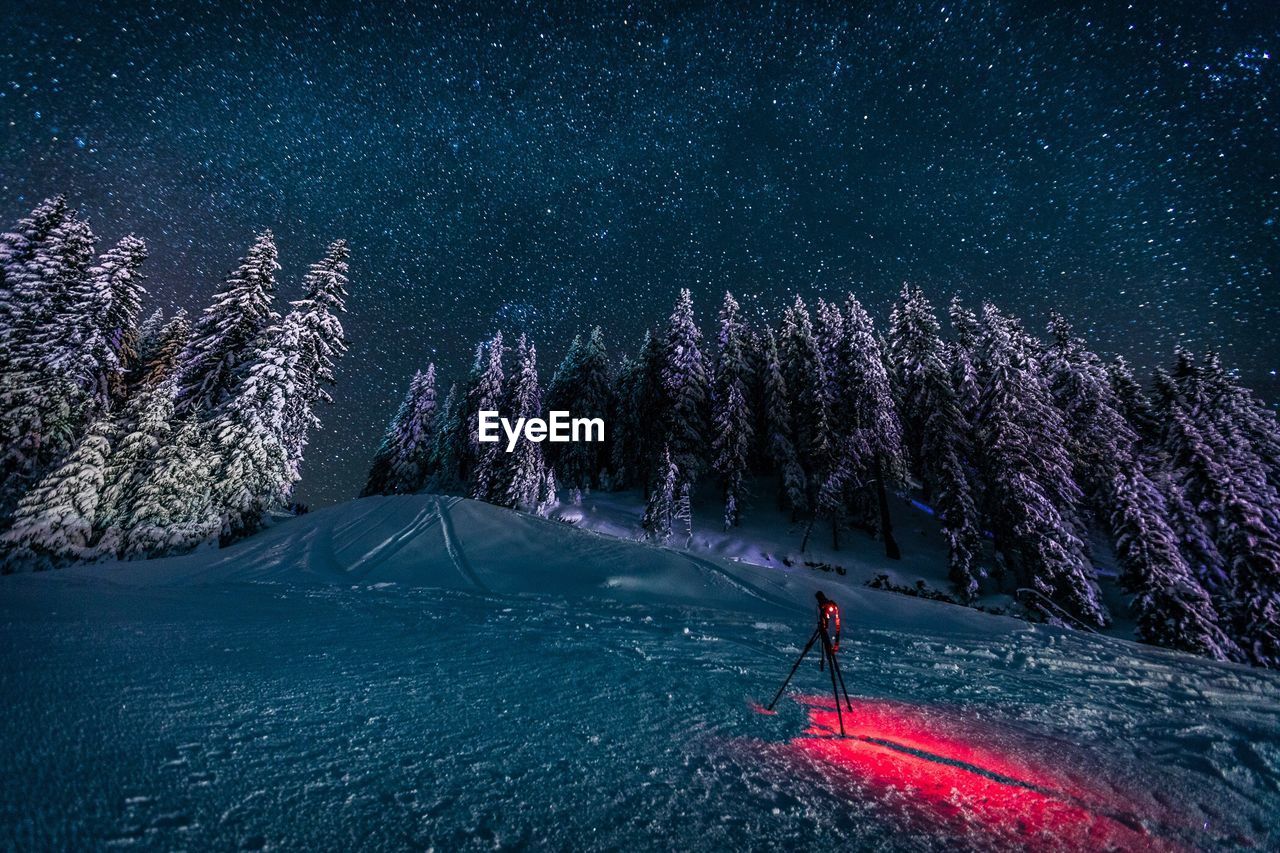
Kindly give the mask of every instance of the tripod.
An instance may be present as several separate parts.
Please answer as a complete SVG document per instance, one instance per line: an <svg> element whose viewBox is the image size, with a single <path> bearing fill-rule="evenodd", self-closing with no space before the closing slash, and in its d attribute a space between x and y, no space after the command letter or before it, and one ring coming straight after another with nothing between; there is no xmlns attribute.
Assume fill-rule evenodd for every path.
<svg viewBox="0 0 1280 853"><path fill-rule="evenodd" d="M821 671L825 664L829 669L841 737L846 737L840 699L841 692L843 692L846 708L852 712L853 710L836 655L836 647L833 643L828 630L831 613L835 614L837 628L836 641L838 644L839 619L838 610L833 603L820 592L816 594L819 602L819 622L817 627L800 654L788 675L766 709L772 711L801 664L816 642L821 641L822 647L822 657L819 662Z"/></svg>

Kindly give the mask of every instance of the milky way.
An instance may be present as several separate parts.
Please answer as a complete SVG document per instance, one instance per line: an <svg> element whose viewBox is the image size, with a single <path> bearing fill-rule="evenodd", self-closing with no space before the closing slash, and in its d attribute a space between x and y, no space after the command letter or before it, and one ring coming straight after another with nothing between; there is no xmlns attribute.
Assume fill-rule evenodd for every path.
<svg viewBox="0 0 1280 853"><path fill-rule="evenodd" d="M148 286L154 304L198 308L261 228L273 228L281 248L281 295L292 298L305 267L336 236L352 241L351 353L308 458L303 497L320 504L351 496L410 373L434 358L451 377L464 372L473 341L499 327L536 336L547 375L572 334L600 322L614 347L633 349L645 324L663 316L680 287L692 287L705 321L727 287L750 308L773 313L790 292L833 296L851 288L882 313L904 279L918 282L941 303L952 295L996 301L1040 327L1049 308L1061 308L1098 347L1149 367L1179 342L1218 348L1268 400L1277 398L1280 237L1280 13L1274 3L1103 3L1062 11L1060 3L786 4L411 4L23 3L9 1L0 31L0 214L8 224L46 195L66 192L106 241L133 230L151 243Z"/></svg>

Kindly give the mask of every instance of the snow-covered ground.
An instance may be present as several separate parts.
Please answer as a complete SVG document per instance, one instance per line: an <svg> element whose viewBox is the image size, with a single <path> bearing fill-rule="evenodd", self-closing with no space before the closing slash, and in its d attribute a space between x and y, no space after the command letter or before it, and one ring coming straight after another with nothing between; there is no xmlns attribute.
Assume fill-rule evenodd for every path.
<svg viewBox="0 0 1280 853"><path fill-rule="evenodd" d="M230 549L159 561L94 566L1 579L0 846L83 848L110 846L328 849L501 847L714 849L755 847L908 849L1276 847L1280 842L1280 675L867 589L859 577L652 547L468 501L424 496L365 499L292 520ZM775 715L760 713L810 633L817 588L841 602L844 612L843 668L853 700L844 741L835 737L828 676L808 662Z"/></svg>

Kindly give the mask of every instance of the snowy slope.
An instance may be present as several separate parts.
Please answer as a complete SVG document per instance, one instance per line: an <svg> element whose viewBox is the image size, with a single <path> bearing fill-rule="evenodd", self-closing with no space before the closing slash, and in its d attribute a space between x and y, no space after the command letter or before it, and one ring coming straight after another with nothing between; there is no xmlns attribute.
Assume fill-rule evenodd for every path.
<svg viewBox="0 0 1280 853"><path fill-rule="evenodd" d="M1087 636L863 588L860 579L660 549L457 499L418 496L361 500L293 520L229 549L146 563L112 564L0 579L1 687L7 706L0 723L0 845L394 849L504 846L691 849L832 845L896 849L1276 847L1280 831L1280 677L1102 637ZM827 675L806 664L776 716L759 713L811 631L813 591L820 587L844 606L843 666L854 701L846 740L836 739Z"/></svg>

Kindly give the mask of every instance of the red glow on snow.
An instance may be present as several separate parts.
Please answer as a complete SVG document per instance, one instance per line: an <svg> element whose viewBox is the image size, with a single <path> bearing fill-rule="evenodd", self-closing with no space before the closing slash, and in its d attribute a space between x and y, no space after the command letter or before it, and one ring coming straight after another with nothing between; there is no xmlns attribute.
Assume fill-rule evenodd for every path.
<svg viewBox="0 0 1280 853"><path fill-rule="evenodd" d="M1137 817L1148 812L1104 784L1076 777L1057 765L1042 747L1008 752L982 743L1009 743L1009 732L983 731L980 723L896 702L854 699L852 711L842 708L847 738L841 738L834 704L830 698L801 697L809 713L809 729L789 743L799 753L838 770L871 795L897 800L932 824L952 824L958 833L989 838L992 845L1058 850L1087 849L1161 850L1182 849L1178 843L1152 835Z"/></svg>

